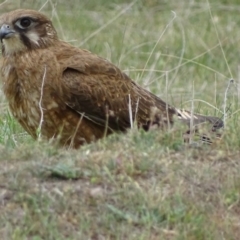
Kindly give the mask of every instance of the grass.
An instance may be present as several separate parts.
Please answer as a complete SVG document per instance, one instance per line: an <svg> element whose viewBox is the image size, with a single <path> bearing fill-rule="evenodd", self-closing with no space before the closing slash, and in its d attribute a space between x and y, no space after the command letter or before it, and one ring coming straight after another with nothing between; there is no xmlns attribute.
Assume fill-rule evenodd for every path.
<svg viewBox="0 0 240 240"><path fill-rule="evenodd" d="M182 143L182 129L177 125L167 133L152 131L147 133L133 129L124 134L114 135L76 150L57 149L50 144L40 141L33 141L23 130L9 112L3 94L0 95L0 231L1 239L29 239L33 240L48 239L175 239L239 239L240 230L239 223L240 200L239 127L239 74L240 34L238 30L240 6L236 0L182 1L137 0L128 11L129 1L120 0L78 1L35 1L27 0L12 1L8 0L0 5L0 13L21 7L39 9L51 16L61 38L77 46L88 49L116 64L140 84L175 106L191 109L193 98L195 112L222 117L227 109L226 126L222 139L209 146L200 145L196 147ZM234 83L228 84L233 77Z"/></svg>

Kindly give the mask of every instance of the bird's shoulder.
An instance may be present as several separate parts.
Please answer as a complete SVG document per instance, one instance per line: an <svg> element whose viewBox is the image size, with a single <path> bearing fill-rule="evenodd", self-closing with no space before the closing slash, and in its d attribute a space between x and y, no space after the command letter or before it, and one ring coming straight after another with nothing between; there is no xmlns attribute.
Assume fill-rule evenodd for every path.
<svg viewBox="0 0 240 240"><path fill-rule="evenodd" d="M95 75L102 75L111 77L113 79L123 79L126 81L131 81L131 79L122 71L115 65L106 59L99 56L99 55L95 54L88 50L75 47L65 42L59 41L58 46L53 46L52 50L63 72L68 69L68 71L71 69L80 73L81 74L90 75L94 76Z"/></svg>

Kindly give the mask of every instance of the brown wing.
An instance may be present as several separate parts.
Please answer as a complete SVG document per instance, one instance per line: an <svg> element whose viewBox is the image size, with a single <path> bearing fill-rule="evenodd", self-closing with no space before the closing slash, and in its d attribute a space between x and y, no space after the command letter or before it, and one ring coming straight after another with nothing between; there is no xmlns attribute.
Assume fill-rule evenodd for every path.
<svg viewBox="0 0 240 240"><path fill-rule="evenodd" d="M131 80L127 75L122 72L115 66L109 62L87 51L81 50L74 48L69 49L69 44L68 47L68 54L64 56L59 54L59 61L62 68L62 79L67 89L69 89L69 94L65 99L66 104L74 110L97 123L103 125L107 122L109 127L114 130L123 130L131 126L131 120L137 120L138 125L147 126L151 120L151 109L155 107L164 117L168 116L172 123L172 116L175 111L173 108L168 107L168 115L166 108L167 108L166 103L149 92L143 89Z"/></svg>

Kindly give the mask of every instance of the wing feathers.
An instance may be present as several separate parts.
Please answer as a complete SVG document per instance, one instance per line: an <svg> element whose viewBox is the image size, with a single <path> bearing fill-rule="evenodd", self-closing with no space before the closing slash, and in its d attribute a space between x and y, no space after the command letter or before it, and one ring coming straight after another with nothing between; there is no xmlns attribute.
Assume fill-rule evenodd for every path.
<svg viewBox="0 0 240 240"><path fill-rule="evenodd" d="M75 48L75 52L65 60L58 59L62 65L63 73L62 75L63 81L69 91L69 95L67 99L65 99L66 104L76 111L82 113L98 122L100 125L107 121L108 121L109 127L116 130L123 130L130 127L130 117L133 117L132 121L134 121L135 115L139 126L148 125L151 120L151 108L156 107L164 115L167 111L166 103L149 92L140 87L129 78L126 74L122 72L115 66L109 62L101 58L86 51L79 50L77 53ZM169 107L169 116L172 120L172 116L175 112L175 109ZM132 109L132 113L129 115L129 109ZM130 101L132 106L129 108Z"/></svg>
<svg viewBox="0 0 240 240"><path fill-rule="evenodd" d="M62 55L63 59L59 59L63 73L62 75L63 81L69 91L69 96L65 100L66 104L75 111L96 123L103 126L107 123L109 128L114 131L120 130L123 131L131 126L130 115L133 121L137 120L138 126L141 126L145 129L149 129L151 124L156 124L160 126L173 123L173 115L177 115L180 120L189 126L192 119L191 112L177 109L169 105L153 94L142 88L135 83L125 74L115 66L106 60L86 51L74 48L74 52L71 52L68 44L68 55ZM223 127L223 122L219 118L197 114L193 114L193 125L197 126L203 123L211 123L213 132ZM129 114L129 109L131 109L133 113ZM65 42L61 48L62 50L65 46ZM132 106L129 108L129 100Z"/></svg>

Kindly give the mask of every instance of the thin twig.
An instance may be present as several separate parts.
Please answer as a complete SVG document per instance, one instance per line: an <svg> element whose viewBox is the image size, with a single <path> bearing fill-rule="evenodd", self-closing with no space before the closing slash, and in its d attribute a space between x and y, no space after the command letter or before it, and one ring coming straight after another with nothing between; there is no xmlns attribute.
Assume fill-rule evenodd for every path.
<svg viewBox="0 0 240 240"><path fill-rule="evenodd" d="M7 2L9 1L7 0L6 0L0 4L0 6L1 6Z"/></svg>
<svg viewBox="0 0 240 240"><path fill-rule="evenodd" d="M75 129L74 133L71 137L71 142L69 146L69 150L70 149L72 148L74 144L74 140L76 136L76 135L81 123L84 116L84 113L82 113L77 125L76 129Z"/></svg>
<svg viewBox="0 0 240 240"><path fill-rule="evenodd" d="M44 7L46 6L49 1L50 0L47 0L40 8L38 11L41 12Z"/></svg>
<svg viewBox="0 0 240 240"><path fill-rule="evenodd" d="M232 79L230 79L227 87L225 93L224 97L223 110L223 122L225 127L226 127L227 111L227 98L228 94L231 84L235 83L234 82L234 80Z"/></svg>
<svg viewBox="0 0 240 240"><path fill-rule="evenodd" d="M138 98L136 104L135 114L134 121L137 122L137 113L138 111L140 98Z"/></svg>
<svg viewBox="0 0 240 240"><path fill-rule="evenodd" d="M175 19L177 15L176 14L174 11L170 11L173 13L173 17L170 21L166 26L159 37L152 50L146 62L142 72L140 76L140 80L141 79L144 72L148 64L148 63L152 56L156 48L162 37L165 33L167 29L168 29L171 24Z"/></svg>
<svg viewBox="0 0 240 240"><path fill-rule="evenodd" d="M194 101L195 102L202 102L207 105L218 111L222 114L224 113L219 109L217 108L213 105L201 99L192 99L187 101L186 101L182 104L184 105L186 103Z"/></svg>
<svg viewBox="0 0 240 240"><path fill-rule="evenodd" d="M180 69L180 65L181 66L184 59L184 57L186 46L186 39L185 28L182 23L181 21L176 21L180 28L181 32L182 42L181 53L179 57L178 58L179 61L178 62L177 67L179 68L175 68L175 72L170 80L168 84L170 88L173 82L176 78Z"/></svg>
<svg viewBox="0 0 240 240"><path fill-rule="evenodd" d="M186 61L182 63L182 64L172 68L173 69L169 69L168 72L171 72L189 63L193 63L197 65L205 68L206 69L216 73L223 77L227 78L227 76L222 73L219 72L214 69L211 68L203 64L199 63L195 61L193 61L203 56L207 53L211 51L219 46L219 44L218 44L213 47L202 53L191 59L185 58L181 58ZM162 73L164 73L164 76L166 71L162 70L148 69L144 68L146 69L128 69L129 72L134 72L141 71L139 72L145 71L143 72L150 71ZM164 56L179 59L180 57L168 54L161 53L161 56Z"/></svg>
<svg viewBox="0 0 240 240"><path fill-rule="evenodd" d="M65 36L63 28L59 17L58 13L56 9L56 2L55 4L51 1L53 0L49 0L52 10L52 17L55 17L57 21L59 28L60 33L61 31L61 35L65 41Z"/></svg>
<svg viewBox="0 0 240 240"><path fill-rule="evenodd" d="M190 126L190 137L189 142L191 145L192 141L192 137L194 133L194 92L195 94L194 90L195 92L194 85L194 79L192 82L192 96L191 107L191 111Z"/></svg>
<svg viewBox="0 0 240 240"><path fill-rule="evenodd" d="M231 78L233 78L230 67L229 66L225 53L223 49L222 44L220 40L217 28L215 22L214 22L212 13L211 8L209 1L210 0L207 0L209 12L214 28L216 33L219 44L221 50L226 64L230 75L231 75Z"/></svg>
<svg viewBox="0 0 240 240"><path fill-rule="evenodd" d="M118 14L113 18L105 24L103 25L95 31L82 41L81 42L79 46L81 46L87 42L87 41L95 36L105 28L116 20L128 10L139 0L136 0L130 4L125 8Z"/></svg>
<svg viewBox="0 0 240 240"><path fill-rule="evenodd" d="M40 119L39 126L37 130L38 136L38 138L41 138L41 132L42 126L44 119L44 114L42 106L43 93L44 83L45 85L46 71L46 66L45 64L43 78L42 80L40 96L39 105L38 103L39 107L41 116Z"/></svg>
<svg viewBox="0 0 240 240"><path fill-rule="evenodd" d="M104 138L106 138L109 126L108 127L109 123L109 109L108 104L105 108L106 112L106 119L105 123L104 136L103 134Z"/></svg>
<svg viewBox="0 0 240 240"><path fill-rule="evenodd" d="M169 108L168 103L168 70L166 73L166 107L167 121L168 131L170 128L169 113L168 108Z"/></svg>
<svg viewBox="0 0 240 240"><path fill-rule="evenodd" d="M129 111L130 125L132 129L133 127L133 122L132 107L131 98L130 94L128 94L129 98L129 104L128 105Z"/></svg>

